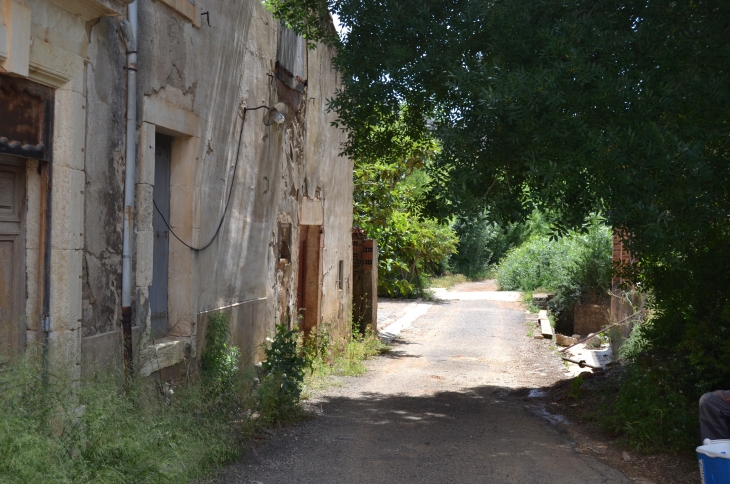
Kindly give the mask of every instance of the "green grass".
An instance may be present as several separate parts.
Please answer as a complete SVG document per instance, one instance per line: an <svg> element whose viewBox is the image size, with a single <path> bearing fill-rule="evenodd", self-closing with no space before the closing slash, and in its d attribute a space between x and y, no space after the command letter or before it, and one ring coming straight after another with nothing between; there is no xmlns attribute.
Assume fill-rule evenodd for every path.
<svg viewBox="0 0 730 484"><path fill-rule="evenodd" d="M343 376L350 377L362 375L366 372L364 361L387 350L387 345L381 342L375 333L368 328L364 336L355 332L344 344L336 345L329 345L312 360L309 373L305 376L304 387L304 394L305 398L311 397L313 392L320 391L332 384L338 384L329 377L336 376Z"/></svg>
<svg viewBox="0 0 730 484"><path fill-rule="evenodd" d="M299 391L310 392L331 383L331 375L356 376L366 372L363 361L385 350L385 346L370 330L363 336L356 334L339 344L333 343L326 336L312 354L310 372L303 384L290 381L295 364L304 378L306 359L296 341L296 335L278 331L273 343L266 349L270 362L248 371L238 371L238 349L228 344L227 322L220 316L218 346L210 340L201 376L173 388L149 378L131 378L125 385L123 375L114 369L91 381L72 381L63 375L55 374L44 377L40 358L31 356L0 365L0 481L4 484L45 482L62 483L185 483L210 474L214 469L239 457L249 437L267 427L300 420L304 414L299 401ZM295 384L297 391L283 391Z"/></svg>
<svg viewBox="0 0 730 484"><path fill-rule="evenodd" d="M465 275L461 274L449 274L440 277L436 277L429 279L428 283L429 287L434 287L445 288L449 289L458 284L469 282L469 279Z"/></svg>
<svg viewBox="0 0 730 484"><path fill-rule="evenodd" d="M50 482L59 483L180 483L208 474L212 469L235 458L241 450L241 439L250 429L248 421L242 422L235 408L219 406L207 399L199 385L193 384L173 391L161 391L147 379L132 381L124 392L120 376L111 371L105 378L91 382L71 382L59 375L52 375L45 384L37 363L28 358L2 368L0 375L0 483Z"/></svg>
<svg viewBox="0 0 730 484"><path fill-rule="evenodd" d="M533 304L533 291L525 291L522 295L522 301L525 306L526 310L527 310L531 313L538 313L540 310L540 308Z"/></svg>

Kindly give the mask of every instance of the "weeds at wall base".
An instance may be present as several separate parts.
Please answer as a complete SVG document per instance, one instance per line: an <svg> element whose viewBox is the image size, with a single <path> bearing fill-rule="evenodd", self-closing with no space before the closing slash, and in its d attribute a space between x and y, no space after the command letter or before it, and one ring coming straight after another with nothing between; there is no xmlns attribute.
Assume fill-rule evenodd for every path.
<svg viewBox="0 0 730 484"><path fill-rule="evenodd" d="M133 378L124 385L121 372L113 370L91 381L75 382L58 374L42 378L41 359L28 356L0 367L0 482L8 484L38 482L71 483L182 483L210 474L218 467L235 459L242 453L249 437L271 426L296 422L306 417L299 402L302 390L309 391L314 382L323 382L328 375L358 375L366 370L361 361L383 350L383 345L370 331L364 336L354 335L340 345L332 344L325 338L320 338L320 346L310 353L311 376L304 380L306 360L296 342L297 334L280 327L267 351L267 364L245 371L239 370L238 360L240 352L228 342L228 324L222 316L216 314L208 330L207 347L201 359L206 363L200 377L178 387L158 385L146 378Z"/></svg>
<svg viewBox="0 0 730 484"><path fill-rule="evenodd" d="M366 372L364 361L376 355L387 351L387 347L377 336L369 326L363 335L354 330L345 342L338 344L330 344L324 351L320 350L315 358L310 361L310 372L305 376L303 398L311 398L313 394L331 385L338 385L331 377L350 377L362 375ZM325 330L316 335L314 341L328 333Z"/></svg>

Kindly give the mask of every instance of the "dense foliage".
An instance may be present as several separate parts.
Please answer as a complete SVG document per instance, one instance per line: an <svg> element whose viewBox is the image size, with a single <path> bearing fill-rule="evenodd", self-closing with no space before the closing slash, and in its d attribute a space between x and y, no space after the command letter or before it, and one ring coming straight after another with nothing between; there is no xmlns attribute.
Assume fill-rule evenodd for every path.
<svg viewBox="0 0 730 484"><path fill-rule="evenodd" d="M473 280L482 279L492 274L492 270L502 259L509 250L520 245L529 238L551 234L552 215L535 210L525 222L506 223L503 227L493 221L487 212L476 215L457 217L453 227L459 239L456 253L450 257L450 267L457 273L463 274Z"/></svg>
<svg viewBox="0 0 730 484"><path fill-rule="evenodd" d="M401 132L403 125L399 119L391 128L397 147L386 156L371 158L365 153L360 153L354 159L354 224L364 229L368 237L377 240L379 251L379 270L378 289L380 294L394 296L409 296L421 293L423 277L439 271L448 256L456 251L457 236L448 225L424 214L423 208L428 199L428 186L430 179L425 170L438 151L438 146L433 139L429 138L415 142ZM377 130L372 137L380 136L381 132Z"/></svg>
<svg viewBox="0 0 730 484"><path fill-rule="evenodd" d="M326 38L339 46L337 65L343 75L343 87L331 105L350 134L347 154L375 157L393 150L389 128L402 115L405 134L414 141L435 135L443 148L431 168L434 193L430 209L444 214L488 211L497 222L520 220L535 207L555 210L557 232L579 227L589 212L605 213L608 224L620 230L639 264L628 269L630 278L652 294L653 325L646 330L647 349L687 377L679 390L692 401L708 388L730 386L730 239L730 5L722 0L673 1L595 0L385 0L377 2L358 0L270 0L300 13L311 10L311 1L336 13L347 32L341 39Z"/></svg>
<svg viewBox="0 0 730 484"><path fill-rule="evenodd" d="M534 236L508 252L498 267L497 278L500 288L510 290L534 291L539 288L550 291L555 291L555 296L550 302L551 308L559 319L565 312L568 317L572 312L573 305L587 297L606 297L610 286L612 269L612 231L595 216L586 226L584 231L572 231L558 239L545 235Z"/></svg>

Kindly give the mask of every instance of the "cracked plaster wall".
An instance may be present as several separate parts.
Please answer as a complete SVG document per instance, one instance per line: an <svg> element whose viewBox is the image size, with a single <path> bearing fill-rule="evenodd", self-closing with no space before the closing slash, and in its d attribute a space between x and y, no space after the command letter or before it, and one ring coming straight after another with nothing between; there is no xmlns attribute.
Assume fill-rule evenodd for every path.
<svg viewBox="0 0 730 484"><path fill-rule="evenodd" d="M84 223L82 336L87 337L116 330L119 326L121 301L121 272L124 172L125 125L126 107L124 93L126 89L125 56L117 32L118 20L103 16L97 23L89 26L89 41L86 83L87 95L87 110Z"/></svg>
<svg viewBox="0 0 730 484"><path fill-rule="evenodd" d="M304 197L320 200L324 207L322 265L321 319L343 336L350 311L351 287L352 161L338 156L344 134L330 125L334 115L326 112L326 98L334 95L338 80L331 64L332 51L321 46L306 52L309 84L299 106L288 115L285 125L267 127L262 124L263 110L248 112L241 132L242 106L272 105L279 101L274 73L279 25L257 0L206 4L212 26L195 27L165 4L151 0L139 0L138 118L140 130L146 116L142 109L146 99L159 99L177 109L196 115L200 120L192 197L174 203L171 210L190 210L193 228L190 245L206 245L215 232L232 186L229 209L218 236L207 250L192 254L192 271L186 310L195 315L191 345L199 350L209 312L222 307L231 322L233 338L248 362L260 358L263 339L273 332L275 323L295 324L298 262L299 206ZM98 348L118 340L105 340L99 336L118 329L121 283L121 252L124 169L125 74L123 45L116 31L117 19L105 18L88 27L86 173L83 272L83 335ZM279 222L292 223L292 253L290 263L278 262L278 226ZM149 314L145 287L141 287L134 310L143 325ZM345 261L345 283L342 291L337 288L338 261ZM138 212L135 227L145 231L149 222ZM180 309L170 305L171 321ZM232 172L238 156L238 166L234 184ZM147 259L136 253L134 264Z"/></svg>

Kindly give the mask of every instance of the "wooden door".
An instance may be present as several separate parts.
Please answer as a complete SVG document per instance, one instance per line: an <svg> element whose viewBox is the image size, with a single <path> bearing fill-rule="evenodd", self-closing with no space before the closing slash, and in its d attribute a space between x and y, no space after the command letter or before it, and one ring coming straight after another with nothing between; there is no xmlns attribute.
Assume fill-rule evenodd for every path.
<svg viewBox="0 0 730 484"><path fill-rule="evenodd" d="M323 243L322 225L302 225L300 228L299 261L297 297L297 305L299 312L299 327L304 331L305 337L319 323L320 315L320 297L322 289L321 284L322 279L321 266L321 254Z"/></svg>
<svg viewBox="0 0 730 484"><path fill-rule="evenodd" d="M157 133L155 140L155 181L153 193L153 198L156 208L153 208L153 229L154 233L153 254L153 279L150 288L150 304L152 332L153 338L159 338L167 335L169 322L168 301L169 234L168 225L170 218L170 180L171 158L171 138Z"/></svg>
<svg viewBox="0 0 730 484"><path fill-rule="evenodd" d="M308 231L306 225L300 225L299 249L298 254L298 268L297 291L297 297L296 306L298 319L297 324L300 330L304 330L304 322L306 287L307 247L307 235Z"/></svg>
<svg viewBox="0 0 730 484"><path fill-rule="evenodd" d="M25 347L25 301L26 297L25 290L25 211L25 166L20 160L0 155L0 357L21 354Z"/></svg>

